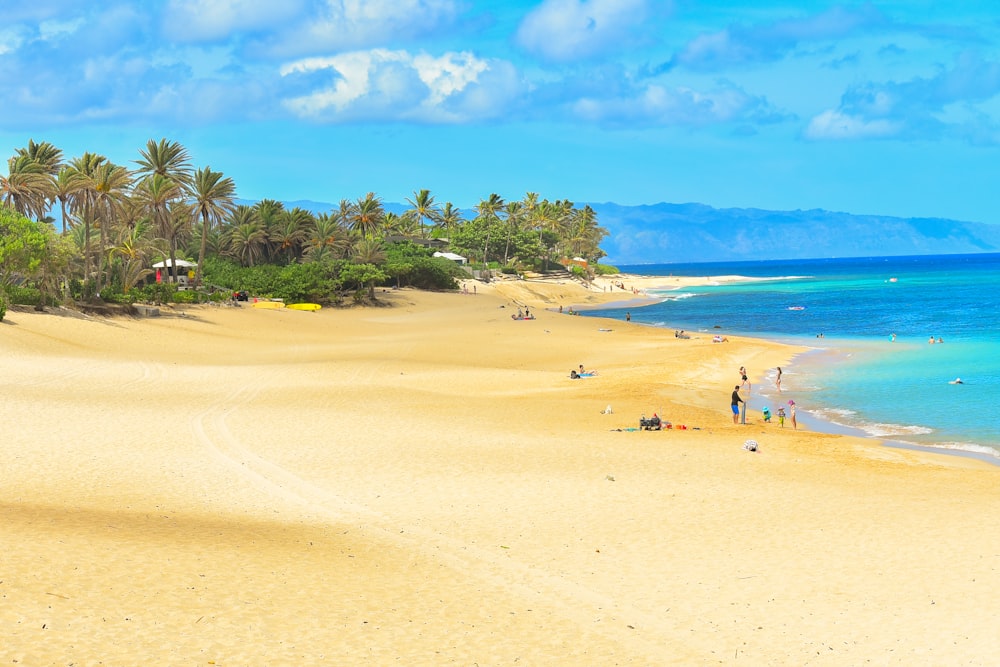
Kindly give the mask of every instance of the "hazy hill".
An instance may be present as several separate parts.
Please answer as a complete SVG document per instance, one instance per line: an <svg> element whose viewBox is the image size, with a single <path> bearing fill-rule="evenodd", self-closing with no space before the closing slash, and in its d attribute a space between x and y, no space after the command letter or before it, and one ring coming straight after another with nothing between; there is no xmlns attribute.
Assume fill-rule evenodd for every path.
<svg viewBox="0 0 1000 667"><path fill-rule="evenodd" d="M610 264L633 264L764 259L779 259L1000 252L1000 225L930 218L905 218L851 214L821 210L774 211L757 209L719 209L701 204L660 204L635 206L624 206L612 203L591 203L591 207L597 212L599 224L610 232L602 246ZM310 201L285 202L286 207L298 207L315 212L329 212L337 208L334 204ZM385 209L401 214L409 205L386 202ZM472 217L475 211L467 210L464 215Z"/></svg>
<svg viewBox="0 0 1000 667"><path fill-rule="evenodd" d="M600 224L610 232L602 246L610 263L628 264L767 259L779 259L1000 252L1000 225L927 218L904 218L850 214L820 210L773 211L756 209L718 209L700 204L661 204L642 206L628 206L607 203L591 205L597 213Z"/></svg>

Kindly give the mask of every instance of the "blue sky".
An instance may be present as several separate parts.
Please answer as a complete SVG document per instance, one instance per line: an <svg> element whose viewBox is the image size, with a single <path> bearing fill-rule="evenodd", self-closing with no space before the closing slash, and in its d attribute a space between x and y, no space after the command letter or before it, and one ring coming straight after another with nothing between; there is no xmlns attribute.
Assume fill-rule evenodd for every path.
<svg viewBox="0 0 1000 667"><path fill-rule="evenodd" d="M514 200L530 190L550 199L628 204L700 202L719 207L834 210L857 213L1000 222L996 193L1000 176L1000 7L992 1L768 2L613 0L281 0L169 0L84 2L56 0L16 3L0 2L0 154L9 156L30 139L55 143L69 158L90 150L129 166L148 139L165 137L186 145L197 167L210 166L235 179L240 197L337 201L374 191L388 201L402 202L417 189L430 188L438 202L470 207L493 192Z"/></svg>

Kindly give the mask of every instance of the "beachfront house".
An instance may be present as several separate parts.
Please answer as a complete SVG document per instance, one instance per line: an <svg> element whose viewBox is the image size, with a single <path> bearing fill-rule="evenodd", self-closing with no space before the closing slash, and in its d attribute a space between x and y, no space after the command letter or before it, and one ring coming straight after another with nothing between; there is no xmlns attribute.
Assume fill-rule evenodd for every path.
<svg viewBox="0 0 1000 667"><path fill-rule="evenodd" d="M454 261L460 265L464 265L468 264L468 259L460 255L454 253L448 252L442 252L438 251L433 253L433 257L442 257Z"/></svg>

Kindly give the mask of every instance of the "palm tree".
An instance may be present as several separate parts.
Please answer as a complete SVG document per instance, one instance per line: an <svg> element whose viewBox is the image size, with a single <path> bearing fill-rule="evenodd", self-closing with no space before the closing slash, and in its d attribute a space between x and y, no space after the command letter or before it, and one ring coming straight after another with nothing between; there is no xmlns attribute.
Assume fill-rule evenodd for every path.
<svg viewBox="0 0 1000 667"><path fill-rule="evenodd" d="M75 184L73 191L69 196L71 211L78 212L83 223L82 232L84 263L84 281L89 280L91 276L90 263L91 257L90 246L96 194L93 176L98 167L107 162L107 158L97 154L86 152L81 156L73 159L68 168L71 172L67 178L74 180Z"/></svg>
<svg viewBox="0 0 1000 667"><path fill-rule="evenodd" d="M406 212L415 215L420 225L420 232L421 238L426 238L424 223L425 218L435 222L439 219L440 214L435 205L434 198L427 189L423 189L414 192L414 198L405 200L413 207Z"/></svg>
<svg viewBox="0 0 1000 667"><path fill-rule="evenodd" d="M17 155L27 157L42 166L45 172L51 176L55 176L59 172L63 165L63 152L49 142L36 143L30 138L27 147L16 151Z"/></svg>
<svg viewBox="0 0 1000 667"><path fill-rule="evenodd" d="M357 203L350 208L349 217L347 218L350 228L356 231L366 238L374 238L381 229L384 221L384 211L381 199L370 191L364 198L360 198Z"/></svg>
<svg viewBox="0 0 1000 667"><path fill-rule="evenodd" d="M370 270L366 272L369 277L366 282L368 289L368 295L371 300L375 301L375 279L373 276L375 269L371 268L376 266L385 262L386 256L384 249L380 240L370 237L364 237L356 243L352 251L352 261L358 264L371 265Z"/></svg>
<svg viewBox="0 0 1000 667"><path fill-rule="evenodd" d="M234 209L225 234L230 254L237 258L245 266L254 266L256 260L260 258L267 240L267 236L261 224L257 213L251 206L239 205Z"/></svg>
<svg viewBox="0 0 1000 667"><path fill-rule="evenodd" d="M450 202L446 202L440 214L439 224L444 228L446 236L450 238L454 228L461 225L464 221L461 210L456 207Z"/></svg>
<svg viewBox="0 0 1000 667"><path fill-rule="evenodd" d="M124 167L108 162L103 162L94 170L87 188L93 190L92 205L95 225L99 227L101 248L98 257L98 263L95 286L97 293L103 288L104 250L108 247L110 230L117 220L128 188L133 184L130 174Z"/></svg>
<svg viewBox="0 0 1000 667"><path fill-rule="evenodd" d="M330 214L323 213L315 217L313 226L309 229L305 243L305 257L311 262L319 261L328 257L342 257L351 244L348 231L344 225L340 213Z"/></svg>
<svg viewBox="0 0 1000 667"><path fill-rule="evenodd" d="M498 220L498 212L504 208L504 201L497 193L491 193L486 200L481 200L477 207L477 212L479 217L484 220L487 226L487 230L483 253L483 261L488 267L488 247L490 239L490 233L494 222Z"/></svg>
<svg viewBox="0 0 1000 667"><path fill-rule="evenodd" d="M178 279L176 265L176 253L177 243L174 222L170 213L170 204L178 199L183 191L179 183L168 177L155 172L143 179L135 189L134 195L143 210L148 214L149 218L160 237L166 240L168 244L169 263L170 269L167 274L175 284Z"/></svg>
<svg viewBox="0 0 1000 667"><path fill-rule="evenodd" d="M22 216L40 220L45 217L49 208L49 202L55 199L55 186L53 177L49 174L45 166L29 156L21 154L8 159L8 176L0 176L0 199Z"/></svg>
<svg viewBox="0 0 1000 667"><path fill-rule="evenodd" d="M514 232L519 231L523 213L523 205L521 202L513 201L507 204L505 209L507 228L506 244L504 254L504 265L508 265L511 237Z"/></svg>
<svg viewBox="0 0 1000 667"><path fill-rule="evenodd" d="M235 193L235 184L232 179L219 172L213 172L209 166L195 172L190 188L192 200L192 211L194 216L201 218L201 241L195 277L195 285L201 285L203 266L206 254L209 231L214 225L218 225L224 217L231 214L233 210Z"/></svg>
<svg viewBox="0 0 1000 667"><path fill-rule="evenodd" d="M168 177L183 186L187 186L191 180L191 173L190 160L187 150L180 144L163 138L157 142L151 139L147 141L146 149L140 149L141 159L135 161L138 166L137 172L142 175L148 175L157 174Z"/></svg>
<svg viewBox="0 0 1000 667"><path fill-rule="evenodd" d="M153 250L153 246L148 227L146 223L138 222L133 226L126 225L119 228L117 237L109 251L112 257L117 258L120 269L121 283L123 292L127 292L141 280L152 273L152 269L148 267L149 253Z"/></svg>
<svg viewBox="0 0 1000 667"><path fill-rule="evenodd" d="M60 209L62 224L62 234L65 235L67 231L68 213L67 206L72 204L74 197L86 187L85 179L70 166L63 166L58 172L54 180L54 191L56 198L60 204Z"/></svg>

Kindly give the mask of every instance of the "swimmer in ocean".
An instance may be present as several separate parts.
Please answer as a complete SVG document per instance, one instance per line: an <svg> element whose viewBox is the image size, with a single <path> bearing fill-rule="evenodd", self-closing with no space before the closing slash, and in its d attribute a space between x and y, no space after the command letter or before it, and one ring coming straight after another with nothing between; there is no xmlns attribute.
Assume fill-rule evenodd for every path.
<svg viewBox="0 0 1000 667"><path fill-rule="evenodd" d="M964 383L961 378L957 378L954 380L949 382L949 384L964 384Z"/></svg>

